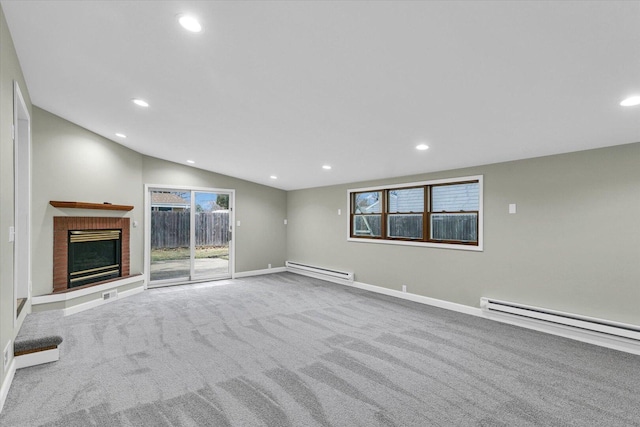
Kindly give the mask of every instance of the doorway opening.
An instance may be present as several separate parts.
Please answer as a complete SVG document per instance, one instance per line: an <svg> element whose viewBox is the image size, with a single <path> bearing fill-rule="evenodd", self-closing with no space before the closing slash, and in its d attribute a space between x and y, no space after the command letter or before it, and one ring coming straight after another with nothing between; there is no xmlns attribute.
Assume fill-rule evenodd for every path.
<svg viewBox="0 0 640 427"><path fill-rule="evenodd" d="M29 307L31 290L30 227L31 174L31 140L30 115L18 83L14 81L14 210L14 228L13 232L14 246L14 327L17 327L18 320L25 309Z"/></svg>

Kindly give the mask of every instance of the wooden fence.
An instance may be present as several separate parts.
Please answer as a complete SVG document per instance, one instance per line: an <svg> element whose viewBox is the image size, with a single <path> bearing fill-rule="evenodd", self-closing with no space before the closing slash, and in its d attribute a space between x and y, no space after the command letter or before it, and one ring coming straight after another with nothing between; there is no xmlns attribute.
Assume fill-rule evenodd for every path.
<svg viewBox="0 0 640 427"><path fill-rule="evenodd" d="M156 211L151 211L151 249L160 249L186 247L190 247L190 212ZM227 246L229 239L229 213L225 211L216 211L203 213L199 212L195 214L196 246Z"/></svg>
<svg viewBox="0 0 640 427"><path fill-rule="evenodd" d="M431 237L436 240L477 241L478 235L478 226L476 214L441 214L435 213L431 215ZM423 235L423 215L390 215L387 227L387 232L388 236L398 238L421 238ZM381 215L355 216L355 234L359 236L381 236Z"/></svg>

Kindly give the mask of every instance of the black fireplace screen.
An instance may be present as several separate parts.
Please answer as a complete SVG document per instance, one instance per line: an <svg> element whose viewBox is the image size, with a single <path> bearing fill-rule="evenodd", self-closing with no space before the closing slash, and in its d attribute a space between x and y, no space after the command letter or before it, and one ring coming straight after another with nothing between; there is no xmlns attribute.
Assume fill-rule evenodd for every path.
<svg viewBox="0 0 640 427"><path fill-rule="evenodd" d="M69 230L68 257L68 289L121 276L121 230Z"/></svg>

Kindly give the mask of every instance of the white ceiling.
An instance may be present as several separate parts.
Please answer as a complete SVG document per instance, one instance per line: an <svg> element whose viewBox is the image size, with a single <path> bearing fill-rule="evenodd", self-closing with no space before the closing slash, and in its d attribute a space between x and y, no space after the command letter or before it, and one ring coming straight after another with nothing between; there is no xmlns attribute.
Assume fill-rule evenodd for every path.
<svg viewBox="0 0 640 427"><path fill-rule="evenodd" d="M53 1L1 1L34 104L141 153L181 163L193 158L196 167L288 190L428 172L628 143L640 142L640 107L620 107L619 102L629 95L640 94L640 1L608 1L598 2L502 2L360 2ZM179 13L192 13L200 18L205 32L193 35L176 24ZM145 110L130 103L134 96L148 100L150 107ZM422 141L432 147L424 153L414 149ZM113 135L118 131L129 135L123 142ZM322 170L323 163L333 165L332 171Z"/></svg>

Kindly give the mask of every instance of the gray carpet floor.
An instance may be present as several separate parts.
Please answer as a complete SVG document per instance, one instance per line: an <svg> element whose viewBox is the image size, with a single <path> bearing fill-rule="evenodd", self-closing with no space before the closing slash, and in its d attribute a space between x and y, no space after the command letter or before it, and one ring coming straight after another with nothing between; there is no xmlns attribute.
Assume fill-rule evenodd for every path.
<svg viewBox="0 0 640 427"><path fill-rule="evenodd" d="M640 357L482 319L287 273L211 283L156 289L63 318L58 311L29 315L21 334L52 332L64 336L59 362L18 370L0 419L1 426L510 426L640 426Z"/></svg>

